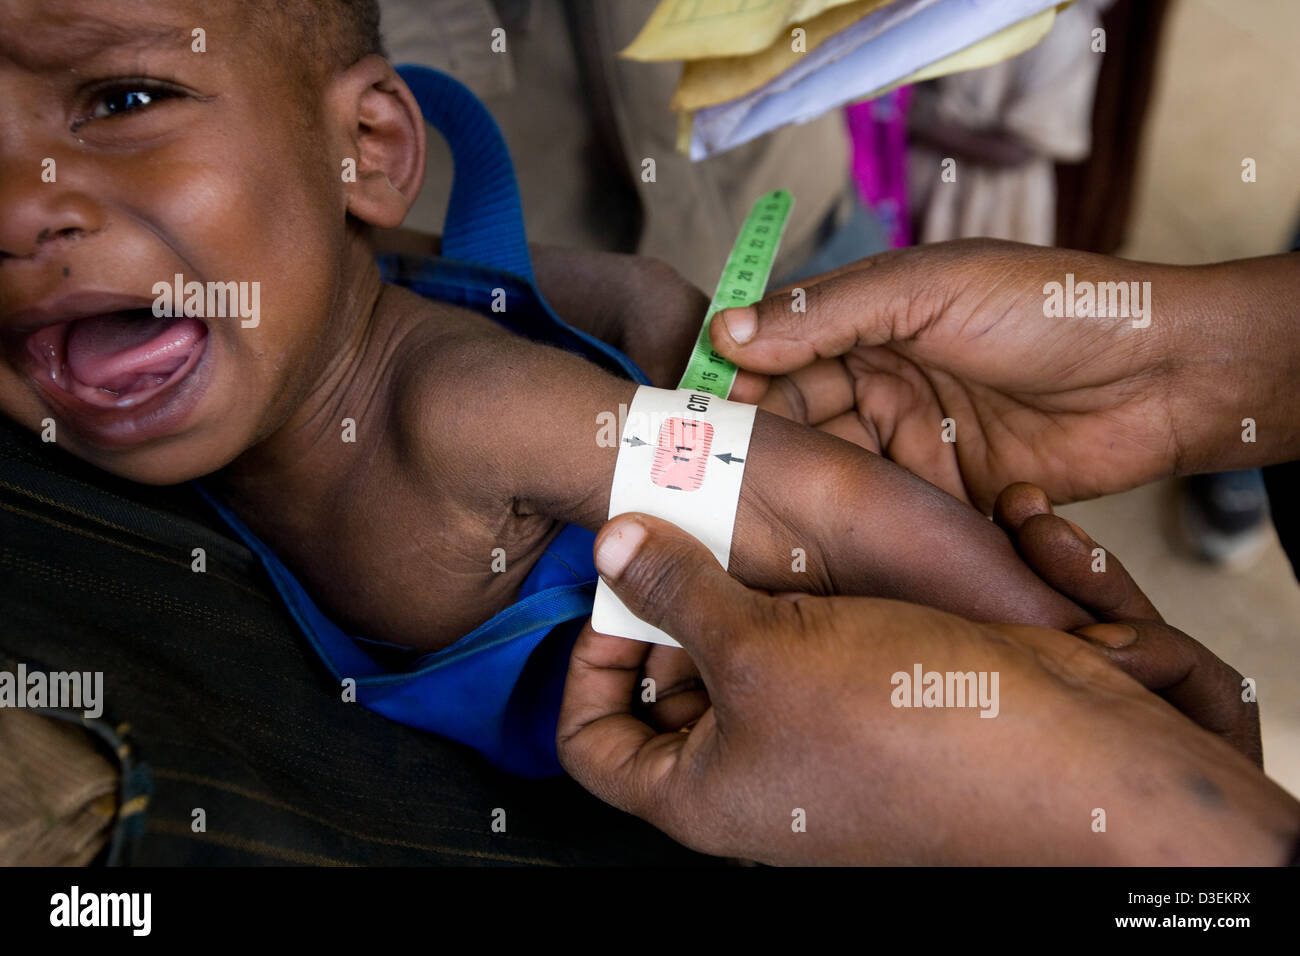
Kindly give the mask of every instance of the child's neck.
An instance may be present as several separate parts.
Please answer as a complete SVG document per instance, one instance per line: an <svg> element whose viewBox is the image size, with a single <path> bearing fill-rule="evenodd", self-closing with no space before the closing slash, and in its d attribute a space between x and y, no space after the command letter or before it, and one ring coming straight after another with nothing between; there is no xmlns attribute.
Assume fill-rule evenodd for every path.
<svg viewBox="0 0 1300 956"><path fill-rule="evenodd" d="M407 333L420 320L418 302L398 288L384 285L373 268L346 293L340 307L360 317L348 330L344 341L285 419L273 432L208 480L253 527L303 528L316 525L323 510L336 501L361 468L374 461L384 434L373 425L384 420L381 410L389 403L395 354Z"/></svg>

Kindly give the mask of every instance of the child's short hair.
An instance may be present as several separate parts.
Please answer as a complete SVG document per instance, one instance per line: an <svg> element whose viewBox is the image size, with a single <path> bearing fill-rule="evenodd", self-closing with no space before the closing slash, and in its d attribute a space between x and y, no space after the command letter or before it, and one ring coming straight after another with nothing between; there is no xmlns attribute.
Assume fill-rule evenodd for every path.
<svg viewBox="0 0 1300 956"><path fill-rule="evenodd" d="M379 0L257 0L244 0L259 29L282 31L287 22L292 28L294 34L288 39L296 49L308 51L314 64L313 74L323 69L330 73L349 66L368 54L385 55L380 32Z"/></svg>

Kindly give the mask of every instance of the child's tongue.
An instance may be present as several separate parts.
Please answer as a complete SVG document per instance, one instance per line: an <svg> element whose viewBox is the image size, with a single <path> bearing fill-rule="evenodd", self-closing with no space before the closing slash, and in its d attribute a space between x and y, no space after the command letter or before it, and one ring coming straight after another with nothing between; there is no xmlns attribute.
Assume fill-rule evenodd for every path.
<svg viewBox="0 0 1300 956"><path fill-rule="evenodd" d="M206 330L202 322L194 318L155 317L149 309L91 317L75 321L69 330L66 348L68 369L78 381L91 387L105 389L120 395L161 384L182 365Z"/></svg>

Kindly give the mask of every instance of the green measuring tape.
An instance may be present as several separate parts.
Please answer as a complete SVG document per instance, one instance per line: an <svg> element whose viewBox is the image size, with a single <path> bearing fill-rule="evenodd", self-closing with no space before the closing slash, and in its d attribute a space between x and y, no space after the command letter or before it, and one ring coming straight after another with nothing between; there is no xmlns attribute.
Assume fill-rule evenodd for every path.
<svg viewBox="0 0 1300 956"><path fill-rule="evenodd" d="M762 298L788 217L793 205L793 196L788 190L778 189L764 195L755 202L743 224L726 263L685 372L677 388L705 392L725 399L730 394L738 367L712 349L708 329L715 314L724 308L751 305Z"/></svg>

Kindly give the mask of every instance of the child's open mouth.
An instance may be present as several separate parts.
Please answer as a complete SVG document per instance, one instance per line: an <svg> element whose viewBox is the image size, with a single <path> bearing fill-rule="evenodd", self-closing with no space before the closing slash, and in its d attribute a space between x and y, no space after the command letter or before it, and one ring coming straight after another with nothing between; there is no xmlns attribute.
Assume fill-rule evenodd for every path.
<svg viewBox="0 0 1300 956"><path fill-rule="evenodd" d="M123 410L144 404L184 377L201 356L208 331L202 320L186 317L156 317L149 308L134 310L91 316L51 326L32 334L27 341L28 352L46 380L94 407Z"/></svg>
<svg viewBox="0 0 1300 956"><path fill-rule="evenodd" d="M52 407L84 438L104 447L124 447L170 434L179 429L205 389L207 363L201 363L207 350L208 328L200 319L182 316L156 316L150 307L137 307L138 300L92 296L73 302L62 322L45 312L34 315L49 323L27 334L21 341L27 367Z"/></svg>

